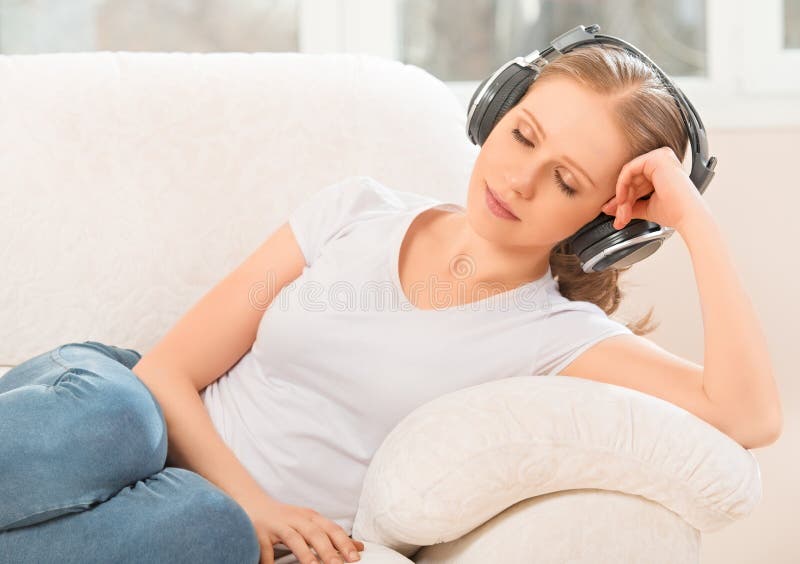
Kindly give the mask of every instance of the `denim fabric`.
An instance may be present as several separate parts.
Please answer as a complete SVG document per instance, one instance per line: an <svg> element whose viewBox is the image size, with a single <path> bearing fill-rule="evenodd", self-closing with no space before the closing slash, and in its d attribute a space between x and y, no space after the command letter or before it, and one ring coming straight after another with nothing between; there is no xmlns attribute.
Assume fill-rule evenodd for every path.
<svg viewBox="0 0 800 564"><path fill-rule="evenodd" d="M166 423L159 403L131 369L141 357L138 352L93 341L65 344L27 360L0 377L0 562L29 563L216 563L258 563L261 551L252 522L238 503L201 475L182 468L166 467L167 443Z"/></svg>

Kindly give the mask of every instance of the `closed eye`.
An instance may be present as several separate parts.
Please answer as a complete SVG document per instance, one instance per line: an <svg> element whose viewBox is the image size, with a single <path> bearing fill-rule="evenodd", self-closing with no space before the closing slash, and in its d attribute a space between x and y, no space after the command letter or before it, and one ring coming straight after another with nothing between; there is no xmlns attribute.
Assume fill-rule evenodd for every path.
<svg viewBox="0 0 800 564"><path fill-rule="evenodd" d="M557 169L554 169L553 176L554 179L564 193L569 197L574 197L577 192L571 187L563 181L563 179ZM522 144L532 148L536 146L522 135L518 128L514 128L511 133L517 141Z"/></svg>

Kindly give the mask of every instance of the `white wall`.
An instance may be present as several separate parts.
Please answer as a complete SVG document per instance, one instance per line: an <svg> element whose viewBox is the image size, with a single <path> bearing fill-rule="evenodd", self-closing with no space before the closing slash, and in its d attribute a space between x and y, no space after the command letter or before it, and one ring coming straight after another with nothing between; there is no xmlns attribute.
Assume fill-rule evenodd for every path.
<svg viewBox="0 0 800 564"><path fill-rule="evenodd" d="M800 269L793 255L797 237L792 230L800 223L794 215L800 210L800 183L797 176L797 149L800 145L800 128L784 129L709 130L709 147L719 160L715 176L704 195L724 233L744 284L758 313L769 343L784 410L784 433L775 444L754 451L761 468L763 487L763 502L752 515L717 532L702 535L702 560L703 564L751 564L755 562L790 564L800 562L800 541L797 536L796 509L800 500L800 482L797 478L797 468L800 463L800 380L797 376L797 325L800 314L797 292ZM690 256L680 235L676 232L658 252L629 271L620 287L628 292L616 317L627 320L636 317L653 305L661 326L648 337L670 351L702 364L704 340L701 309Z"/></svg>

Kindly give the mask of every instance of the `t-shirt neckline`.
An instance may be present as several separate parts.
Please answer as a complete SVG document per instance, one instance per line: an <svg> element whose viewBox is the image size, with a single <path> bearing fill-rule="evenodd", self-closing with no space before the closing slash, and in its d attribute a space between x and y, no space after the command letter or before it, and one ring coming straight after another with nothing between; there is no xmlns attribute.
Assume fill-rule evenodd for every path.
<svg viewBox="0 0 800 564"><path fill-rule="evenodd" d="M436 201L413 210L405 216L401 222L399 230L392 243L392 254L390 267L392 282L398 295L401 307L405 307L414 312L431 313L463 309L478 309L495 299L501 297L512 299L523 292L548 282L552 281L552 273L549 264L546 274L538 279L523 284L511 290L490 295L486 297L463 304L458 304L448 307L435 307L431 309L422 309L413 304L406 296L399 277L399 256L402 245L414 220L428 209L439 208L449 209L455 211L462 211L466 208L458 204L450 202Z"/></svg>

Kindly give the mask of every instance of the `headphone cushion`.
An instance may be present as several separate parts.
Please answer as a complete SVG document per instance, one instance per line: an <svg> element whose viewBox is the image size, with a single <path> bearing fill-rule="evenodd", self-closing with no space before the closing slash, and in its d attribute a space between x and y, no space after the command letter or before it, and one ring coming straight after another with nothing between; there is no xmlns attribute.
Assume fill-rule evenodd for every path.
<svg viewBox="0 0 800 564"><path fill-rule="evenodd" d="M609 228L613 226L613 216L602 213L585 225L571 236L568 239L573 251L577 254L595 243L609 234Z"/></svg>
<svg viewBox="0 0 800 564"><path fill-rule="evenodd" d="M536 75L532 69L513 64L503 71L494 81L487 92L488 106L485 99L481 101L473 117L477 122L478 143L482 146L496 124L508 110L519 102L535 79ZM496 94L492 95L493 90Z"/></svg>

